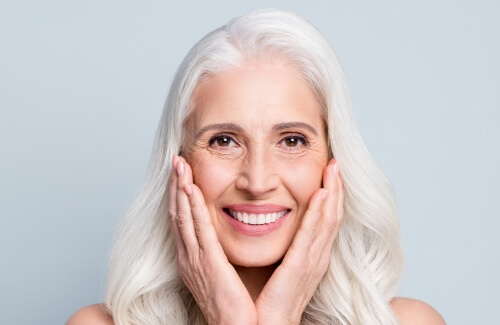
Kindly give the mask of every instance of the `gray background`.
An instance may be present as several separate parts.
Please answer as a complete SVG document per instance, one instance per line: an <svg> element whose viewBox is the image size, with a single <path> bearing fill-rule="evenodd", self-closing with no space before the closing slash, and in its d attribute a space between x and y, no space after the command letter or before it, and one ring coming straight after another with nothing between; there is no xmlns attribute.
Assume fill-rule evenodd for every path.
<svg viewBox="0 0 500 325"><path fill-rule="evenodd" d="M318 1L192 2L181 4L163 1L93 1L3 1L0 5L0 293L0 324L62 324L78 308L103 300L107 259L113 231L120 217L140 187L146 168L156 126L174 72L191 46L205 34L236 16L256 8L273 7L297 12L320 29L336 50L347 74L359 127L368 147L393 184L399 203L407 264L399 295L422 299L436 307L450 324L492 324L498 321L497 307L500 302L499 219L497 208L500 159L497 142L499 138L500 32L499 1L367 1L362 4L352 1Z"/></svg>

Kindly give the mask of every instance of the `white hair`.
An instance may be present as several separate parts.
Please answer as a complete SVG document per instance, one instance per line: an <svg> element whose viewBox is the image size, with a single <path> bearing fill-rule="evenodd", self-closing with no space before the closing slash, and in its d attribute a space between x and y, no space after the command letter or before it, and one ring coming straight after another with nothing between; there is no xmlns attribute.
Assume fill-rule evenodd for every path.
<svg viewBox="0 0 500 325"><path fill-rule="evenodd" d="M172 156L181 152L184 138L184 126L192 108L193 93L202 78L244 65L244 62L280 59L292 64L315 93L323 109L322 113L327 124L330 155L335 157L342 175L345 189L344 220L332 249L329 268L303 314L301 324L399 324L388 304L396 292L403 262L396 205L389 182L370 156L358 132L353 116L346 82L340 65L332 49L320 33L310 24L295 14L274 10L259 10L235 19L207 35L192 48L181 65L169 92L157 133L148 174L143 188L125 216L118 232L111 258L107 298L107 304L116 325L147 324L206 324L203 315L177 271L175 243L169 226L167 188Z"/></svg>

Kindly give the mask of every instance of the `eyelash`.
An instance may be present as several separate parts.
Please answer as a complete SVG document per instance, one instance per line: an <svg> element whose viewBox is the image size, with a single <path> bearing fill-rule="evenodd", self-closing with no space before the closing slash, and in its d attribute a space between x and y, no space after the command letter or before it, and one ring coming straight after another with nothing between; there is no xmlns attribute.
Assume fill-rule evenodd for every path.
<svg viewBox="0 0 500 325"><path fill-rule="evenodd" d="M284 144L285 147L291 150L299 146L307 146L308 142L305 136L296 134L298 135L290 135L283 138L279 141L277 145ZM238 142L231 136L226 134L218 134L213 136L209 139L208 144L210 147L214 147L219 139L220 140L226 139L226 145L221 145L217 144L218 147L229 147L231 142L239 146ZM295 145L287 145L283 142L290 140L294 141Z"/></svg>
<svg viewBox="0 0 500 325"><path fill-rule="evenodd" d="M234 138L229 135L225 134L219 134L215 135L209 139L208 144L211 147L213 147L217 140L226 139L227 139L228 143L228 145L231 141L238 145L238 144L234 139ZM218 146L221 147L229 147L227 146Z"/></svg>
<svg viewBox="0 0 500 325"><path fill-rule="evenodd" d="M292 140L295 141L296 145L292 145L292 146L285 145L285 147L290 148L294 148L300 146L298 145L307 146L308 144L308 142L305 136L295 134L297 135L293 135L287 136L281 140L280 141L278 144L280 144L288 140Z"/></svg>

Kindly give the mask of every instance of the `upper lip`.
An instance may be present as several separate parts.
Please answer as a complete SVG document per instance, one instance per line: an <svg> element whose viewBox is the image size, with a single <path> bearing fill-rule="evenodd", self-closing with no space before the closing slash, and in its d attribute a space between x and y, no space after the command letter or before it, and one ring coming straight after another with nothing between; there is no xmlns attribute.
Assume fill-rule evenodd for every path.
<svg viewBox="0 0 500 325"><path fill-rule="evenodd" d="M286 207L281 205L271 204L232 204L230 205L224 206L224 209L227 209L238 212L252 213L256 214L265 213L270 213L279 212L285 210L290 210Z"/></svg>

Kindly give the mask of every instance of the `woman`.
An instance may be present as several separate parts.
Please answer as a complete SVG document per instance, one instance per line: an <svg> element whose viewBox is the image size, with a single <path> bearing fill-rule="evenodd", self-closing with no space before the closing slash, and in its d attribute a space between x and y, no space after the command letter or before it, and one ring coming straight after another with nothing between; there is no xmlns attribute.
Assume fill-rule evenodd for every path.
<svg viewBox="0 0 500 325"><path fill-rule="evenodd" d="M236 19L206 36L191 50L180 67L170 91L158 131L149 173L144 188L126 216L119 231L111 261L106 307L98 305L87 307L75 314L67 324L344 324L445 324L438 313L423 302L394 297L402 267L402 255L395 202L389 184L366 150L355 127L342 69L329 45L314 27L292 13L268 10L254 12Z"/></svg>

